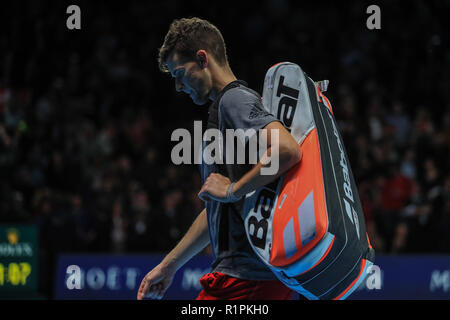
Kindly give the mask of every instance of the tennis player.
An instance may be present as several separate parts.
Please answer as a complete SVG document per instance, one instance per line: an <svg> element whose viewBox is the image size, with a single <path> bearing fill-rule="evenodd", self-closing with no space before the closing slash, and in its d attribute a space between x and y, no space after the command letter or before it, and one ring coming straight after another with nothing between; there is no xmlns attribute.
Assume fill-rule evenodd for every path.
<svg viewBox="0 0 450 320"><path fill-rule="evenodd" d="M205 208L198 216L182 239L155 268L148 272L142 281L137 296L139 300L144 298L161 299L170 285L177 270L210 243L213 255L212 271L200 279L203 289L198 296L198 300L231 300L235 299L258 300L264 299L277 300L291 299L293 291L282 284L266 266L257 257L248 242L242 217L244 195L273 181L283 173L301 161L302 155L297 143L276 117L264 110L260 95L253 90L248 88L246 83L237 79L229 66L224 39L218 29L209 22L199 18L183 18L172 22L159 53L159 67L165 73L170 73L175 80L175 87L178 92L185 92L197 106L210 103L208 126L218 128L224 138L226 129L260 130L265 128L268 134L265 142L267 146L266 157L278 157L278 170L272 175L261 174L261 169L270 166L271 161L259 161L256 165L248 163L242 164L229 163L208 165L204 160L200 166L203 185L198 195L205 201ZM278 139L272 139L272 132L277 132ZM219 123L214 123L211 119L216 119ZM248 142L249 136L242 143Z"/></svg>

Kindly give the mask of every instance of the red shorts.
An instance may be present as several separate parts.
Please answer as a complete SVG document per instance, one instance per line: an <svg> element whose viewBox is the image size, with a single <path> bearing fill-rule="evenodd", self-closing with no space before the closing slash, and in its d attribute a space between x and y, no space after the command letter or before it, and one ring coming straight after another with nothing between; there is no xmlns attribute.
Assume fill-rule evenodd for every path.
<svg viewBox="0 0 450 320"><path fill-rule="evenodd" d="M203 289L198 296L196 300L290 300L294 292L277 280L264 281L256 280L246 280L235 278L219 272L212 272L204 275L200 280Z"/></svg>

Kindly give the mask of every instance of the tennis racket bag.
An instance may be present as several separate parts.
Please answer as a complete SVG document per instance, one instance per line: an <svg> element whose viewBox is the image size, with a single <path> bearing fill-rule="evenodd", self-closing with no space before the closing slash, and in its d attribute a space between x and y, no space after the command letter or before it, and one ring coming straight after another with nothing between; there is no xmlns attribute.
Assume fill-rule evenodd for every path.
<svg viewBox="0 0 450 320"><path fill-rule="evenodd" d="M246 196L244 204L244 221L248 240L258 256L277 276L286 285L309 299L344 299L360 285L365 278L369 267L373 264L374 253L366 233L363 211L356 186L342 139L338 131L331 104L322 92L327 89L328 80L316 83L306 75L298 65L288 62L284 62L275 65L267 71L262 96L264 108L281 120L299 144L303 155L302 160L296 165L270 184L262 187Z"/></svg>

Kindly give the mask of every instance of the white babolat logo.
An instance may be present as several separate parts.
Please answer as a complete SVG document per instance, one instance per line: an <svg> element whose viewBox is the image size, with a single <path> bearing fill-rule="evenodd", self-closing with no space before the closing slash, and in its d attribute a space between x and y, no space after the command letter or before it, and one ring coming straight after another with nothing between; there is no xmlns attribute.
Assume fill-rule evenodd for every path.
<svg viewBox="0 0 450 320"><path fill-rule="evenodd" d="M269 230L271 229L269 224L272 219L272 215L274 211L278 197L276 192L280 177L268 185L260 190L256 196L256 200L253 207L249 212L248 216L246 219L246 224L249 238L254 247L256 247L265 252L268 248L267 245L271 243L272 239Z"/></svg>
<svg viewBox="0 0 450 320"><path fill-rule="evenodd" d="M352 191L350 178L348 166L344 151L344 149L334 122L330 110L326 108L329 117L333 126L333 132L336 138L337 143L340 151L340 161L339 163L342 169L344 179L343 186L345 197L342 198L344 202L346 212L351 222L354 224L358 238L360 238L360 229L358 216L356 211L353 206L354 202L353 191Z"/></svg>

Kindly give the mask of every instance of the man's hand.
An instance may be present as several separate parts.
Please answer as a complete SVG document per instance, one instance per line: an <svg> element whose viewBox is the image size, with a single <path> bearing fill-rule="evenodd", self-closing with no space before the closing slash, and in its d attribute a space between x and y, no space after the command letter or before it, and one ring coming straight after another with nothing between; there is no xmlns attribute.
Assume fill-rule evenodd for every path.
<svg viewBox="0 0 450 320"><path fill-rule="evenodd" d="M144 277L137 292L137 299L142 300L143 298L162 299L162 298L172 282L175 274L185 263L202 250L209 244L209 236L206 209L203 209L194 222L180 241L159 264Z"/></svg>
<svg viewBox="0 0 450 320"><path fill-rule="evenodd" d="M230 187L231 183L230 179L220 174L216 173L212 173L206 180L199 193L198 192L198 196L203 200L209 201L211 199L221 202L231 202L228 196L227 192L229 187Z"/></svg>
<svg viewBox="0 0 450 320"><path fill-rule="evenodd" d="M165 268L160 264L159 264L145 276L140 285L137 296L138 301L144 298L158 299L162 299L166 291L171 284L172 283L175 272L169 270Z"/></svg>

